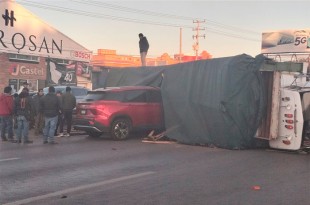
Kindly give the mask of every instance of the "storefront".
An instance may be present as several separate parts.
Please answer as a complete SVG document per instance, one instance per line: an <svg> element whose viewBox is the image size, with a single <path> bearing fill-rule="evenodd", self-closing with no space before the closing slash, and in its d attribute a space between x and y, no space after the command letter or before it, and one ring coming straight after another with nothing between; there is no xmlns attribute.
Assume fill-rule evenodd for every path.
<svg viewBox="0 0 310 205"><path fill-rule="evenodd" d="M9 85L13 88L13 91L18 91L23 82L29 82L29 89L35 91L40 87L40 88L45 86L46 74L46 65L44 57L40 57L36 58L36 62L32 61L27 62L27 60L23 59L17 59L14 56L7 53L1 53L0 56L0 84L2 88Z"/></svg>
<svg viewBox="0 0 310 205"><path fill-rule="evenodd" d="M14 1L10 0L5 0L0 2L0 6L2 9L1 14L3 18L0 19L0 89L1 93L4 87L10 85L14 90L18 90L22 83L26 81L30 84L30 89L35 91L50 84L58 84L79 85L79 79L82 85L86 85L91 82L90 77L87 73L78 71L80 64L87 65L90 61L92 56L91 52L68 37L42 21L37 17L21 6Z"/></svg>

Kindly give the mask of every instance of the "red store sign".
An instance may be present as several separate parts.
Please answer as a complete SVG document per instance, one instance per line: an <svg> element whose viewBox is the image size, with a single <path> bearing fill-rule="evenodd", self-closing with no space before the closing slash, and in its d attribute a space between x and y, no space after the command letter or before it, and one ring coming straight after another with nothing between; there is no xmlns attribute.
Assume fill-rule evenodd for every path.
<svg viewBox="0 0 310 205"><path fill-rule="evenodd" d="M31 75L38 76L44 76L44 73L43 68L33 67L23 66L25 65L13 64L9 69L10 76L11 75L16 76L20 75L21 76L27 76Z"/></svg>

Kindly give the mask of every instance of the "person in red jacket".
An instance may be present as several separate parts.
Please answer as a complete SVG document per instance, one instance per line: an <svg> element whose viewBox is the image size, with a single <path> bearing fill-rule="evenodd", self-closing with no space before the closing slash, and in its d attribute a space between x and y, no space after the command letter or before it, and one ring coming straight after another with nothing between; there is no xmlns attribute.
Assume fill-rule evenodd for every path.
<svg viewBox="0 0 310 205"><path fill-rule="evenodd" d="M0 123L1 137L2 141L8 141L8 139L12 142L16 142L13 137L13 128L12 130L13 122L13 107L14 103L13 98L11 95L12 89L10 86L8 86L4 88L4 92L0 97L0 117L1 125ZM5 135L7 129L8 134L8 138L7 139Z"/></svg>

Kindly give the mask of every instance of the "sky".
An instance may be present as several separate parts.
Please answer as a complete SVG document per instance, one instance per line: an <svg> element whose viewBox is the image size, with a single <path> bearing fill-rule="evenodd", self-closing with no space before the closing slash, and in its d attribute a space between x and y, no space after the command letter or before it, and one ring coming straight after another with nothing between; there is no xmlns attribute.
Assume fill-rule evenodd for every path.
<svg viewBox="0 0 310 205"><path fill-rule="evenodd" d="M142 1L122 0L109 1L105 0L15 0L45 22L96 54L98 49L115 49L117 54L139 56L138 34L143 33L148 39L150 46L148 57L158 57L165 53L172 57L180 52L187 55L195 55L193 48L195 41L192 35L196 35L197 21L199 21L199 53L204 50L211 54L213 58L233 56L245 53L254 57L261 53L261 43L262 33L281 30L309 29L310 9L310 1L223 1L211 1L205 0L195 1L161 0L157 1L147 0Z"/></svg>

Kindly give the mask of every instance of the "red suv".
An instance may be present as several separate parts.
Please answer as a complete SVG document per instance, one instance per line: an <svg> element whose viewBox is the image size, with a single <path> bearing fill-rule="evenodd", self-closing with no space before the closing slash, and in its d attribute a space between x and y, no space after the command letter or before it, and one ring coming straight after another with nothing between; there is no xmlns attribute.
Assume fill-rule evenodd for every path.
<svg viewBox="0 0 310 205"><path fill-rule="evenodd" d="M125 86L123 87L115 87L103 89L98 89L93 91L89 91L83 102L78 103L77 108L77 115L74 127L77 130L81 130L86 131L87 134L91 136L99 136L105 132L109 132L114 140L122 140L127 139L132 131L140 129L153 130L162 130L164 127L163 111L161 94L159 88L144 86Z"/></svg>

